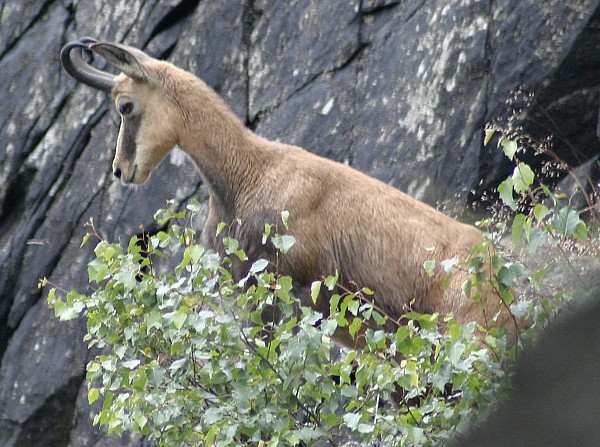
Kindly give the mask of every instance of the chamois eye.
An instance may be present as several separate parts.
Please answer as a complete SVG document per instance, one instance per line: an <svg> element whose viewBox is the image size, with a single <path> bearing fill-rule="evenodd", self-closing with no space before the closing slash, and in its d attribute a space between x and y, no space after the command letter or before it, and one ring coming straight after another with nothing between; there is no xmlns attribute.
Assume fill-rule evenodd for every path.
<svg viewBox="0 0 600 447"><path fill-rule="evenodd" d="M129 101L125 101L121 103L120 103L118 108L121 115L125 116L129 114L133 111L134 106L133 102Z"/></svg>

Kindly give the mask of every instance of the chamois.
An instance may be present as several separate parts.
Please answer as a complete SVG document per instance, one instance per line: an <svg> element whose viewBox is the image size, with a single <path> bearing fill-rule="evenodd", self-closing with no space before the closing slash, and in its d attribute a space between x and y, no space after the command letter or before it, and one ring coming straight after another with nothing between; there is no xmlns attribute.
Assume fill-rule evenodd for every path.
<svg viewBox="0 0 600 447"><path fill-rule="evenodd" d="M350 288L356 285L373 289L375 304L393 319L399 319L410 309L420 312L453 313L459 322L478 321L485 324L495 315L499 315L497 323L513 330L510 316L497 295L491 292L484 306L463 295L461 286L467 274L456 270L445 287L443 271L430 277L423 266L426 260L440 261L457 256L464 259L484 237L475 227L461 223L396 189L347 166L315 155L301 148L264 139L248 129L210 87L195 76L165 61L157 60L132 47L85 38L66 45L61 52L61 61L66 71L76 79L92 87L112 94L121 118L112 173L124 184L141 185L176 144L193 160L209 190L209 212L202 234L203 245L222 254L225 248L215 234L219 222L229 223L229 235L238 240L250 259L247 264L234 266L234 274L240 277L252 262L262 257L274 261L274 249L261 242L265 224L277 222L283 209L289 212L289 231L297 241L288 253L279 259L278 271L294 278L295 292L302 302L328 315L330 297L322 293L314 306L309 293L312 281L338 273L340 285ZM83 51L98 55L123 73L116 76L94 67L83 58ZM354 345L348 334L340 333L335 337L340 344ZM387 330L394 329L396 323L391 323Z"/></svg>

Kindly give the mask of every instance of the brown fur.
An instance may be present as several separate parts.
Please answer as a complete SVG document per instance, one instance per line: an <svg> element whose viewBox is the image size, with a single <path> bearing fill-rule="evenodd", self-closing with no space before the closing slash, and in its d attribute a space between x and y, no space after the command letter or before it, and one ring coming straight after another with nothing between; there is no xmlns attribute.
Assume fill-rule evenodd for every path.
<svg viewBox="0 0 600 447"><path fill-rule="evenodd" d="M273 258L273 252L260 243L265 223L278 223L281 210L289 211L289 233L295 236L297 242L287 255L279 258L279 271L294 278L297 291L306 304L312 304L307 291L313 281L338 271L341 284L351 289L353 284L375 290L374 303L394 319L399 319L409 308L421 312L453 313L459 321L484 321L501 312L500 324L511 326L510 318L497 296L491 293L484 308L462 294L461 285L466 278L464 273L455 271L446 289L442 285L443 273L429 278L423 266L424 261L432 259L438 261L458 256L463 260L484 237L477 228L460 223L396 189L349 167L310 153L300 148L266 140L248 130L216 94L198 78L166 62L149 59L142 64L152 82L143 84L121 73L112 92L118 106L124 97L132 99L142 119L136 139L135 158L123 155L121 133L113 166L120 170L125 183L141 184L176 143L191 157L210 190L209 214L203 233L203 243L222 252L223 248L215 235L218 222L230 223L230 236L237 238L252 260L262 256ZM326 314L329 308L327 296L321 296L317 308ZM338 341L349 345L352 340L338 333ZM242 275L244 266L238 266L238 275Z"/></svg>

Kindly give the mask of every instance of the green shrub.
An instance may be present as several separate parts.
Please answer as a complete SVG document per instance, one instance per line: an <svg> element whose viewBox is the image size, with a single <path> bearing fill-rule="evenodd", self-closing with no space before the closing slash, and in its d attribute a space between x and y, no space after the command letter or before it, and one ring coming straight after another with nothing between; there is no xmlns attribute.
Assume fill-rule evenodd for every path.
<svg viewBox="0 0 600 447"><path fill-rule="evenodd" d="M126 247L100 239L87 272L95 290L92 294L50 291L47 298L57 317L65 321L82 315L87 321L86 343L99 354L87 366L88 397L90 404L102 402L94 421L115 434L134 430L155 440L159 446L234 445L337 445L345 439L360 439L362 443L376 445L423 446L441 443L486 413L506 385L509 366L517 349L508 345L502 331L457 323L451 316L410 313L394 334L366 328L366 319L381 323L388 318L368 302L369 290L348 291L332 298L331 315L327 318L300 304L293 293L292 278L279 274L265 259L254 261L248 277L236 282L229 271L233 258L247 259L235 240L226 238L227 256L223 259L197 242L197 234L188 224L201 207L193 202L184 211L160 210L155 218L168 229L143 239L133 236ZM482 226L489 239L476 248L468 261L450 260L444 264L449 272L454 268L468 269L473 274L464 288L482 288L490 279L478 275L477 267L490 256L498 274L490 281L500 290L507 306L520 314L529 313L536 323L552 314L557 303L549 298L535 305L513 303L512 290L520 285L526 271L518 261L491 252L488 247L508 228L516 251L524 248L534 255L542 244L556 244L568 237L586 239L586 226L575 211L568 208L551 209L537 199L525 208L524 199L535 188L552 198L550 190L539 184L529 166L515 160L516 148L506 139L501 147L516 162L514 174L498 188L501 199L514 213L508 222L483 221ZM347 327L352 335L364 334L366 346L362 352L333 349L331 337L337 327ZM283 255L293 246L294 237L278 235L275 226L266 226L263 243L274 243ZM314 300L323 288L334 289L338 279L330 276L312 284ZM546 267L529 275L529 280L542 282ZM267 321L273 306L279 308L276 321Z"/></svg>

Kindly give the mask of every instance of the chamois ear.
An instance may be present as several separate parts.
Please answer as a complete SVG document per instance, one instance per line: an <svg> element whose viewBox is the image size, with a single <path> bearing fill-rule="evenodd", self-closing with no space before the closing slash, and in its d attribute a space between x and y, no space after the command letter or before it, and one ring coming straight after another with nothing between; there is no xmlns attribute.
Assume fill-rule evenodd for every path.
<svg viewBox="0 0 600 447"><path fill-rule="evenodd" d="M138 49L114 43L97 43L90 45L90 49L101 56L111 65L123 72L123 73L137 81L147 83L152 81L152 78L143 65L143 62L152 58Z"/></svg>

